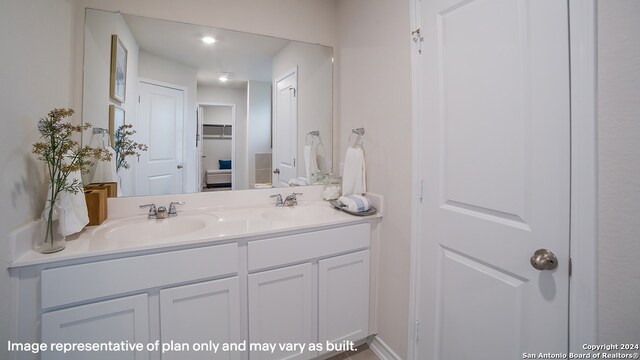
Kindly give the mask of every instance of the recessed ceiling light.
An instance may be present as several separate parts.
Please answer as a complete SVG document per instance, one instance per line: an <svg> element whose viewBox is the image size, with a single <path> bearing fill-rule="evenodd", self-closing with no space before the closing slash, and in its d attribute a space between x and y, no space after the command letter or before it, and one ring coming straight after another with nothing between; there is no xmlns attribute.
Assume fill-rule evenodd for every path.
<svg viewBox="0 0 640 360"><path fill-rule="evenodd" d="M208 36L206 36L201 39L204 43L209 45L214 43L216 42L215 38Z"/></svg>
<svg viewBox="0 0 640 360"><path fill-rule="evenodd" d="M219 81L224 82L228 81L228 76L226 75L222 75L218 77Z"/></svg>

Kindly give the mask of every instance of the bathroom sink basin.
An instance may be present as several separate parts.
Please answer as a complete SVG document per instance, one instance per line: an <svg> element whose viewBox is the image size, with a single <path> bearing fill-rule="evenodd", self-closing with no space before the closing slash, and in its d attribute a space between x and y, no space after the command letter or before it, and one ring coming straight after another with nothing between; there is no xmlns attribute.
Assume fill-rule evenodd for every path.
<svg viewBox="0 0 640 360"><path fill-rule="evenodd" d="M336 210L326 206L304 206L299 205L292 207L279 207L273 208L263 211L262 217L267 220L277 222L294 222L305 223L320 222L335 219L336 215Z"/></svg>
<svg viewBox="0 0 640 360"><path fill-rule="evenodd" d="M190 234L201 230L211 225L219 219L213 214L195 214L193 215L181 215L166 219L148 219L146 217L139 217L121 220L96 229L93 234L94 236L121 241L137 241L144 242Z"/></svg>

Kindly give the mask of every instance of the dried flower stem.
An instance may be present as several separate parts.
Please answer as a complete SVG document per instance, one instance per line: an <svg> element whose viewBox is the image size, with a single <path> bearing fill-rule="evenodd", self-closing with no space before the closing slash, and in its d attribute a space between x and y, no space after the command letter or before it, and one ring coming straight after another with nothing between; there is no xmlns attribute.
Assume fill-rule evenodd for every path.
<svg viewBox="0 0 640 360"><path fill-rule="evenodd" d="M74 125L62 120L73 115L74 109L54 109L49 112L47 117L41 118L38 124L38 128L44 141L34 143L32 151L38 158L46 163L49 177L49 184L51 191L51 196L48 200L49 210L48 214L46 240L53 244L53 217L54 205L60 193L64 191L75 194L83 190L83 183L78 179L74 179L71 183L67 183L69 175L73 172L79 171L86 173L94 164L93 160L109 160L111 156L105 149L98 149L87 146L80 146L77 141L73 140L73 133L80 133L92 126L88 123Z"/></svg>

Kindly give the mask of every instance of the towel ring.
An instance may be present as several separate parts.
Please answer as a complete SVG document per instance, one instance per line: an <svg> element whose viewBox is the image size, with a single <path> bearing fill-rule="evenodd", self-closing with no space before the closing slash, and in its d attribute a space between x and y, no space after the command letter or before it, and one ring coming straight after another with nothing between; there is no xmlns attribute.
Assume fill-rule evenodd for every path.
<svg viewBox="0 0 640 360"><path fill-rule="evenodd" d="M318 129L307 133L305 139L305 144L308 145L309 145L309 136L311 136L311 145L313 145L314 136L320 138Z"/></svg>
<svg viewBox="0 0 640 360"><path fill-rule="evenodd" d="M351 147L362 147L364 138L363 136L365 132L365 128L357 128L352 130L351 134L349 135L348 142ZM356 135L356 139L351 146L352 142L351 140L353 135Z"/></svg>

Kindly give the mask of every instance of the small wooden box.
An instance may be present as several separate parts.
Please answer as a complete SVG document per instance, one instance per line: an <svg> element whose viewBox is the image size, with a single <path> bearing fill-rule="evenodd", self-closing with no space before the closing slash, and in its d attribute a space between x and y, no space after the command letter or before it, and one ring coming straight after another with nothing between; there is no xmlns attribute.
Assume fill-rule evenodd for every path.
<svg viewBox="0 0 640 360"><path fill-rule="evenodd" d="M89 220L88 226L99 225L106 220L107 216L107 189L102 188L89 188L85 190L85 198L88 212Z"/></svg>
<svg viewBox="0 0 640 360"><path fill-rule="evenodd" d="M92 183L86 186L87 189L98 188L102 188L107 189L107 197L116 197L118 196L117 191L117 183L115 182L106 182L104 183Z"/></svg>

